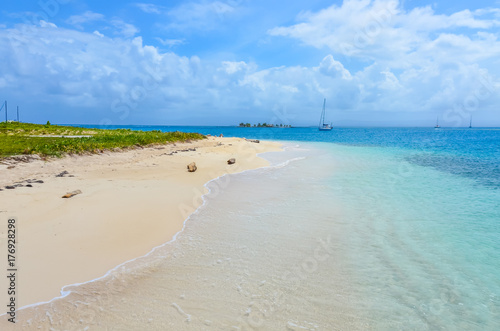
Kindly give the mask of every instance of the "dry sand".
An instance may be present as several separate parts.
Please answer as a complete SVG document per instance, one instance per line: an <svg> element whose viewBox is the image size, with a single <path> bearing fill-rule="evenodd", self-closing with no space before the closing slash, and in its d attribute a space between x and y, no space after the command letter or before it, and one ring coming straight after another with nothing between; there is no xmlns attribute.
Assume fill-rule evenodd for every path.
<svg viewBox="0 0 500 331"><path fill-rule="evenodd" d="M0 251L6 271L6 251L7 219L15 216L17 224L17 307L48 301L60 295L61 288L66 285L84 282L103 276L107 271L124 262L146 254L153 248L170 240L183 226L184 219L202 203L201 196L206 192L205 183L224 174L239 172L268 165L267 161L256 156L257 153L279 150L280 144L272 142L255 143L238 138L222 138L210 137L205 140L87 156L69 156L62 159L42 160L18 164L9 170L7 165L0 164L0 188L30 179L42 180L44 183L31 183L32 186L0 191ZM7 302L7 278L0 277L0 302ZM63 200L63 194L80 189L82 194ZM199 169L193 173L187 172L186 165L194 161ZM55 177L65 170L73 177ZM230 158L236 158L236 163L229 166L226 161Z"/></svg>

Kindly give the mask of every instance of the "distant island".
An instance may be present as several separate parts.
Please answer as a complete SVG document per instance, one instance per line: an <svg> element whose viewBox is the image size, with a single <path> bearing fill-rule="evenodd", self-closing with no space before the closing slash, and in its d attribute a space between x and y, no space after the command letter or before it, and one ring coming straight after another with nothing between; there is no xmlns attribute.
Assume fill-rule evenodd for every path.
<svg viewBox="0 0 500 331"><path fill-rule="evenodd" d="M289 128L293 127L291 125L283 124L271 124L263 123L253 124L253 125L249 123L241 123L240 122L239 127L260 127L279 128Z"/></svg>

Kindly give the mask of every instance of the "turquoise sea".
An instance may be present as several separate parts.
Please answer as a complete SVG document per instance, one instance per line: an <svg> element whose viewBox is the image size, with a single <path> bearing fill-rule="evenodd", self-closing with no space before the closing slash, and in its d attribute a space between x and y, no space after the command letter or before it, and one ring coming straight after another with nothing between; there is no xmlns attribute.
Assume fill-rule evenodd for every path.
<svg viewBox="0 0 500 331"><path fill-rule="evenodd" d="M93 301L71 304L91 311L80 323L92 326L112 325L112 329L134 329L145 325L161 330L500 330L500 128L451 129L411 128L335 128L329 132L320 132L315 128L135 127L130 129L199 132L205 134L283 141L285 151L263 154L273 166L220 178L207 184L210 190L202 207L190 217L175 241L163 246L150 256L137 262L141 267L122 267L105 280L71 289L86 299L90 290L94 294Z"/></svg>

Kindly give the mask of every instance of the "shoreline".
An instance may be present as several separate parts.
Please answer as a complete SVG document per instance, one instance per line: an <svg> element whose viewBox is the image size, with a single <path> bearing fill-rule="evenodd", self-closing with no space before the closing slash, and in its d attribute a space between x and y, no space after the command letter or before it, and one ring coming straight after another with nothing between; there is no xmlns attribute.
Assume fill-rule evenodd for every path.
<svg viewBox="0 0 500 331"><path fill-rule="evenodd" d="M15 168L7 169L7 165L0 165L0 172L5 173L0 180L2 188L15 182L32 180L31 187L18 187L0 192L3 203L0 212L2 218L16 217L20 233L18 246L19 272L21 279L18 299L18 309L45 303L66 295L65 288L102 278L121 265L151 253L158 247L173 240L182 229L189 216L203 204L202 196L207 193L206 183L225 175L266 166L270 163L256 155L260 153L281 150L280 143L267 141L256 143L240 138L225 138L209 137L200 141L162 145L143 149L86 156L70 156L60 159L17 164ZM78 189L83 193L68 199L62 199L61 195ZM193 173L187 172L186 165L194 161L199 169ZM236 163L229 166L226 161L230 158L236 158ZM0 229L2 238L6 236L6 229ZM6 252L6 245L2 242L1 249ZM57 178L64 171L68 172Z"/></svg>

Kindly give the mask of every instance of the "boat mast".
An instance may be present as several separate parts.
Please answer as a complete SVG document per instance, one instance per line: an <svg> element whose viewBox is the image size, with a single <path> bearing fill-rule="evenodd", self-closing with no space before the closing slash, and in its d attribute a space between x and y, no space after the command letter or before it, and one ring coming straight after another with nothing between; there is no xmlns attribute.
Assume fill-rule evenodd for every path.
<svg viewBox="0 0 500 331"><path fill-rule="evenodd" d="M319 126L322 127L323 127L325 118L326 101L326 98L324 98L324 101L321 115L320 120L320 122Z"/></svg>

